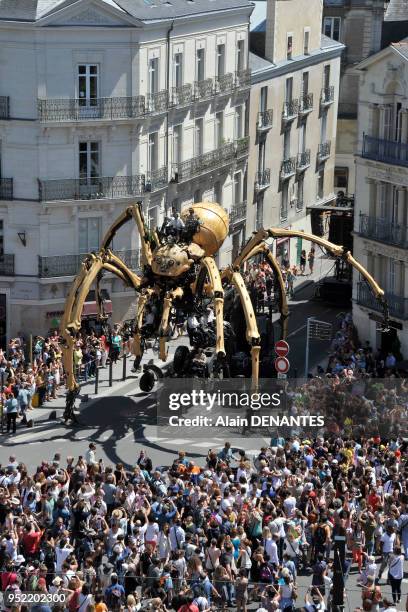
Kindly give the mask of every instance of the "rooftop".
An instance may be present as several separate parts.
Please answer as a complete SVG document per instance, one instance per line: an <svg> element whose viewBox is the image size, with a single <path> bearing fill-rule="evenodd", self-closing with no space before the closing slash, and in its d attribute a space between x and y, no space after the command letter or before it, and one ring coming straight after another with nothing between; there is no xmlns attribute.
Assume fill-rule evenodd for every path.
<svg viewBox="0 0 408 612"><path fill-rule="evenodd" d="M398 21L408 21L408 0L390 0L386 11L384 20L393 22Z"/></svg>

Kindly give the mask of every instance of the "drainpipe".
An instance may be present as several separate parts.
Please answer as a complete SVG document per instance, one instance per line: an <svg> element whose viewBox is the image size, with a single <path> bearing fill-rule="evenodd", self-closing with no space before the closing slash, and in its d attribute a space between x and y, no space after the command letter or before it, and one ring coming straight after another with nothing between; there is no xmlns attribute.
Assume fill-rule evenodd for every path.
<svg viewBox="0 0 408 612"><path fill-rule="evenodd" d="M174 27L174 21L173 21L167 32L167 60L166 83L166 89L168 93L168 96L170 96L169 86L170 84L170 43L171 33ZM165 167L167 168L167 172L169 172L168 164L169 162L169 109L167 105L166 119L165 136ZM168 207L168 188L166 191L166 196L165 209L167 215Z"/></svg>

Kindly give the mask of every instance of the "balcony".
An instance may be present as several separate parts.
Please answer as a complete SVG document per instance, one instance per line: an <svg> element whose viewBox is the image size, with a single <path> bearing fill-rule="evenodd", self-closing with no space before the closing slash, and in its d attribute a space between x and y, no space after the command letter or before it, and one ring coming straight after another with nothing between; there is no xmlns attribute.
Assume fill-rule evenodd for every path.
<svg viewBox="0 0 408 612"><path fill-rule="evenodd" d="M334 101L334 86L328 86L330 87L326 87L321 90L321 97L320 101L321 107L327 107L331 105Z"/></svg>
<svg viewBox="0 0 408 612"><path fill-rule="evenodd" d="M87 200L126 198L143 195L147 189L145 189L145 175L104 177L85 179L58 179L39 181L39 201Z"/></svg>
<svg viewBox="0 0 408 612"><path fill-rule="evenodd" d="M326 141L326 142L319 144L318 149L317 158L319 163L321 163L325 161L330 157L331 147L331 143L330 141Z"/></svg>
<svg viewBox="0 0 408 612"><path fill-rule="evenodd" d="M0 120L3 119L9 119L10 117L10 110L9 97L7 96L0 96Z"/></svg>
<svg viewBox="0 0 408 612"><path fill-rule="evenodd" d="M145 192L154 192L164 188L168 185L168 172L167 167L161 167L161 168L154 170L148 172L145 179Z"/></svg>
<svg viewBox="0 0 408 612"><path fill-rule="evenodd" d="M240 70L235 73L235 85L237 89L246 89L250 88L251 84L251 71L249 68L247 69Z"/></svg>
<svg viewBox="0 0 408 612"><path fill-rule="evenodd" d="M12 200L13 198L13 179L11 178L0 178L0 200Z"/></svg>
<svg viewBox="0 0 408 612"><path fill-rule="evenodd" d="M292 100L284 103L282 115L282 119L284 123L288 123L294 121L298 115L299 111L299 100Z"/></svg>
<svg viewBox="0 0 408 612"><path fill-rule="evenodd" d="M38 116L40 122L63 122L96 120L131 119L142 117L145 113L145 100L144 96L138 96L134 97L122 97L96 98L92 100L76 99L41 99L37 100Z"/></svg>
<svg viewBox="0 0 408 612"><path fill-rule="evenodd" d="M14 254L2 254L0 257L0 276L14 276L15 272L15 258Z"/></svg>
<svg viewBox="0 0 408 612"><path fill-rule="evenodd" d="M147 94L146 99L146 112L150 114L159 114L164 113L168 110L169 99L168 90L162 90L155 93Z"/></svg>
<svg viewBox="0 0 408 612"><path fill-rule="evenodd" d="M391 293L385 292L385 296L387 301L390 316L404 320L408 320L408 298L402 297ZM381 303L377 300L365 282L359 282L357 285L357 303L360 305L375 311L382 312L383 310Z"/></svg>
<svg viewBox="0 0 408 612"><path fill-rule="evenodd" d="M310 165L311 155L310 149L306 149L306 150L298 154L297 158L296 171L298 173L304 172Z"/></svg>
<svg viewBox="0 0 408 612"><path fill-rule="evenodd" d="M274 110L270 109L258 113L258 117L257 128L258 133L266 132L267 131L272 127L273 123L273 111Z"/></svg>
<svg viewBox="0 0 408 612"><path fill-rule="evenodd" d="M231 164L235 158L236 152L236 147L234 143L228 143L212 151L173 165L174 179L177 183L180 183L202 174L216 170L220 167Z"/></svg>
<svg viewBox="0 0 408 612"><path fill-rule="evenodd" d="M242 202L233 204L229 214L229 221L230 225L236 224L246 219L247 209L247 202L246 201Z"/></svg>
<svg viewBox="0 0 408 612"><path fill-rule="evenodd" d="M263 191L269 187L270 185L270 169L265 169L256 173L255 182L255 191L258 193Z"/></svg>
<svg viewBox="0 0 408 612"><path fill-rule="evenodd" d="M196 81L194 85L194 96L197 101L202 101L210 99L214 94L214 82L212 78L208 78L200 81Z"/></svg>
<svg viewBox="0 0 408 612"><path fill-rule="evenodd" d="M39 261L38 274L39 278L49 278L69 276L75 276L79 271L86 254L80 254L76 255L59 255L55 256L39 257ZM140 269L140 249L136 250L130 250L112 251L131 269L136 271Z"/></svg>
<svg viewBox="0 0 408 612"><path fill-rule="evenodd" d="M312 112L313 108L313 93L309 93L302 95L299 102L299 115L304 116Z"/></svg>
<svg viewBox="0 0 408 612"><path fill-rule="evenodd" d="M280 174L281 180L287 180L291 178L291 177L295 175L297 167L297 159L296 157L292 157L290 158L284 159L281 165L281 170Z"/></svg>
<svg viewBox="0 0 408 612"><path fill-rule="evenodd" d="M406 248L408 247L408 228L405 226L399 225L387 220L371 216L364 214L360 214L359 235L375 241Z"/></svg>
<svg viewBox="0 0 408 612"><path fill-rule="evenodd" d="M226 73L226 74L215 79L215 92L220 95L224 95L229 94L233 91L235 87L234 76L232 73Z"/></svg>
<svg viewBox="0 0 408 612"><path fill-rule="evenodd" d="M364 135L362 157L365 158L390 164L401 166L408 166L408 144L395 141L387 140Z"/></svg>
<svg viewBox="0 0 408 612"><path fill-rule="evenodd" d="M191 84L187 84L180 87L174 87L172 90L172 105L179 107L183 106L188 105L192 102L193 98L193 89Z"/></svg>
<svg viewBox="0 0 408 612"><path fill-rule="evenodd" d="M249 136L238 138L235 142L236 158L240 158L244 157L248 155L249 147Z"/></svg>

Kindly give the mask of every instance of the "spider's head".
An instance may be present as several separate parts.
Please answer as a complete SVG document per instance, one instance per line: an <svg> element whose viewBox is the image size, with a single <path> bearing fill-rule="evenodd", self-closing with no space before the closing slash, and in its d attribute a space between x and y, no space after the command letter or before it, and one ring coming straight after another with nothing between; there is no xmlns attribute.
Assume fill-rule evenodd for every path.
<svg viewBox="0 0 408 612"><path fill-rule="evenodd" d="M172 277L176 277L188 271L193 263L186 248L183 248L176 244L169 244L158 247L153 253L152 264L152 272L160 276Z"/></svg>

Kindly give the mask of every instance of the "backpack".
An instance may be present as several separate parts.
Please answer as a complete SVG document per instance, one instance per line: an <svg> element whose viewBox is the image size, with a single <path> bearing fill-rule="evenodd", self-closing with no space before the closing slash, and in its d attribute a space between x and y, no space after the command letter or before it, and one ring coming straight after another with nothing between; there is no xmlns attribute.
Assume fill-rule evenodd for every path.
<svg viewBox="0 0 408 612"><path fill-rule="evenodd" d="M107 604L109 608L114 610L119 609L122 602L122 596L120 590L115 588L113 588L108 592L107 599Z"/></svg>
<svg viewBox="0 0 408 612"><path fill-rule="evenodd" d="M325 529L321 526L318 526L315 533L315 544L321 546L323 546L326 540L326 533Z"/></svg>

